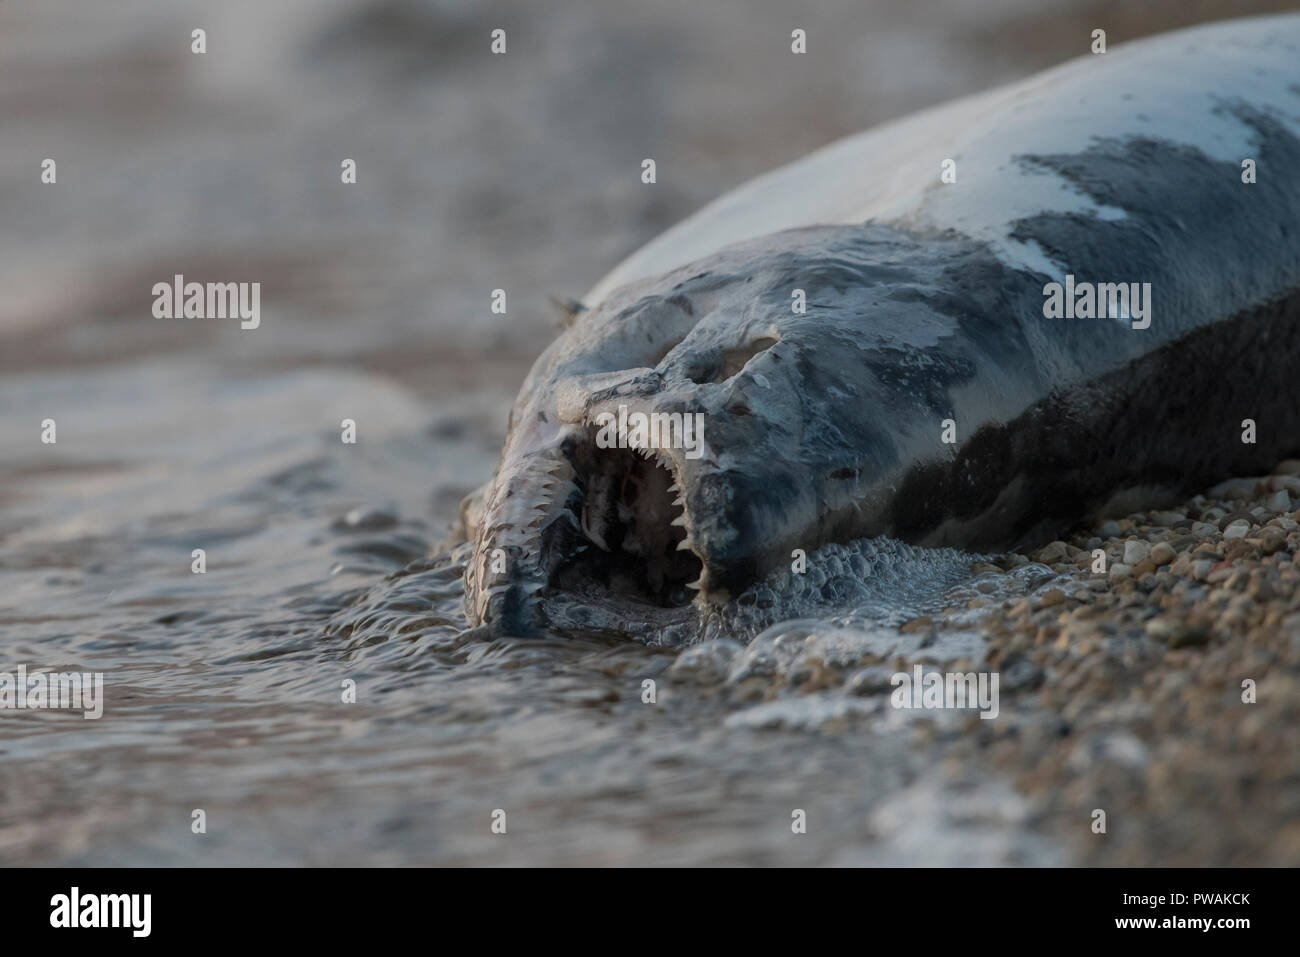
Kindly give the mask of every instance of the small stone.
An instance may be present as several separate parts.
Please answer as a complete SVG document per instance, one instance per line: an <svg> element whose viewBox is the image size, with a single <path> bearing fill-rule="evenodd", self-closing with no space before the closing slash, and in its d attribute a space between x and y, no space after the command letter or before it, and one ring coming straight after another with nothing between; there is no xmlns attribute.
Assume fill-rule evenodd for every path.
<svg viewBox="0 0 1300 957"><path fill-rule="evenodd" d="M1043 673L1030 659L1020 658L1009 664L1005 664L1000 667L1002 688L1009 691L1014 690L1032 690L1042 683Z"/></svg>
<svg viewBox="0 0 1300 957"><path fill-rule="evenodd" d="M1224 557L1227 562L1234 563L1242 559L1257 560L1261 557L1260 540L1247 538L1232 541L1228 543L1224 551Z"/></svg>
<svg viewBox="0 0 1300 957"><path fill-rule="evenodd" d="M1243 538L1250 532L1250 523L1243 519L1237 519L1230 523L1223 531L1223 538L1229 541Z"/></svg>
<svg viewBox="0 0 1300 957"><path fill-rule="evenodd" d="M1040 599L1040 607L1051 607L1059 605L1065 602L1066 598L1065 594L1060 588L1052 588L1045 592Z"/></svg>
<svg viewBox="0 0 1300 957"><path fill-rule="evenodd" d="M1269 511L1275 514L1288 512L1291 506L1289 493L1284 489L1278 491L1266 501L1265 506Z"/></svg>
<svg viewBox="0 0 1300 957"><path fill-rule="evenodd" d="M1066 559L1069 553L1069 547L1064 541L1054 541L1042 549L1037 553L1036 560L1044 564L1052 564L1060 562Z"/></svg>
<svg viewBox="0 0 1300 957"><path fill-rule="evenodd" d="M1121 528L1117 522L1112 520L1102 523L1097 529L1097 534L1102 538L1117 538L1121 533Z"/></svg>
<svg viewBox="0 0 1300 957"><path fill-rule="evenodd" d="M1300 476L1290 475L1275 475L1268 480L1268 491L1286 490L1294 496L1300 494Z"/></svg>
<svg viewBox="0 0 1300 957"><path fill-rule="evenodd" d="M1131 573L1132 569L1129 565L1119 562L1110 566L1109 577L1113 580L1127 578Z"/></svg>
<svg viewBox="0 0 1300 957"><path fill-rule="evenodd" d="M1196 627L1186 622L1179 622L1177 626L1167 638L1170 649L1176 649L1186 647L1198 647L1207 644L1210 636L1208 631L1202 628Z"/></svg>
<svg viewBox="0 0 1300 957"><path fill-rule="evenodd" d="M1248 510L1244 510L1238 509L1221 516L1218 520L1218 526L1220 530L1224 530L1235 521L1243 520L1253 524L1256 517L1253 513Z"/></svg>
<svg viewBox="0 0 1300 957"><path fill-rule="evenodd" d="M1216 534L1219 530L1217 525L1207 522L1195 522L1192 527L1192 534L1199 538L1204 538Z"/></svg>
<svg viewBox="0 0 1300 957"><path fill-rule="evenodd" d="M1171 564L1174 560L1177 554L1174 548L1168 543L1162 542L1154 546L1151 550L1149 557L1152 562L1158 567L1165 565Z"/></svg>
<svg viewBox="0 0 1300 957"><path fill-rule="evenodd" d="M1146 559L1152 550L1148 544L1137 539L1130 539L1125 543L1122 561L1126 564L1132 566L1138 565Z"/></svg>
<svg viewBox="0 0 1300 957"><path fill-rule="evenodd" d="M931 618L923 616L908 621L901 626L899 630L901 634L911 634L924 632L928 632L933 626L933 622Z"/></svg>
<svg viewBox="0 0 1300 957"><path fill-rule="evenodd" d="M1246 593L1255 603L1266 602L1273 598L1275 594L1273 587L1266 577L1256 574L1250 578Z"/></svg>
<svg viewBox="0 0 1300 957"><path fill-rule="evenodd" d="M1227 581L1233 574L1233 568L1229 566L1213 567L1204 580L1209 584L1218 584Z"/></svg>
<svg viewBox="0 0 1300 957"><path fill-rule="evenodd" d="M849 693L861 696L876 694L888 691L893 687L892 679L894 672L889 668L882 666L871 666L858 671L849 678L846 686Z"/></svg>
<svg viewBox="0 0 1300 957"><path fill-rule="evenodd" d="M1279 528L1270 526L1263 529L1259 537L1259 546L1263 555L1272 555L1286 547L1286 534Z"/></svg>

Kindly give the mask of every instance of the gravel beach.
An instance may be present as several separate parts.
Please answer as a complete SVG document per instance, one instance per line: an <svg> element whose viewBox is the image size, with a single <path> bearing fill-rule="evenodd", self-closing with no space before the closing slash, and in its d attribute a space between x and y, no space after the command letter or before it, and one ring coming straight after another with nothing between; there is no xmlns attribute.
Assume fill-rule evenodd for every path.
<svg viewBox="0 0 1300 957"><path fill-rule="evenodd" d="M991 802L994 826L1026 828L1004 851L1005 862L1044 862L1016 850L1033 833L1065 836L1074 862L1095 865L1287 865L1300 863L1300 503L1300 460L1289 460L1268 476L1229 480L1173 509L1137 513L1088 528L1029 554L1006 554L973 564L974 579L948 592L943 608L900 625L903 642L875 641L870 633L834 634L787 624L760 636L744 648L727 641L696 646L679 656L668 676L717 690L760 726L812 729L825 733L886 728L930 749L945 802L971 788L971 768L981 766L1011 781L1026 805L1006 795ZM900 712L889 708L890 676L918 665L947 672L992 671L1000 675L1001 707L996 720L983 721L972 712ZM838 706L794 709L797 697ZM1094 831L1095 811L1105 811L1106 831ZM991 824L961 819L962 826Z"/></svg>

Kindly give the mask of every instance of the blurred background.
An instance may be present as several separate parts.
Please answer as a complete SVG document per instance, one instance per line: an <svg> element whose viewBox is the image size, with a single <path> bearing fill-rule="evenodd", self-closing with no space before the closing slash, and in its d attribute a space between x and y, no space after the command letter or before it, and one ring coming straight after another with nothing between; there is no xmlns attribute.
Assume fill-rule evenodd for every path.
<svg viewBox="0 0 1300 957"><path fill-rule="evenodd" d="M379 372L424 395L491 387L509 393L552 332L548 296L579 297L619 260L665 228L734 185L842 136L911 111L989 87L1086 52L1089 30L1104 24L1111 44L1203 20L1293 7L1282 0L980 0L780 0L658 0L654 3L498 0L199 0L43 3L38 0L7 0L0 7L4 141L0 153L0 329L3 371L153 365L190 355L252 375L307 364ZM262 281L266 321L256 335L235 335L227 326L149 321L150 285L181 270L197 279ZM510 295L506 319L488 313L489 291L500 286ZM58 161L58 187L42 188L39 163L48 156ZM809 34L808 55L790 55L790 30L798 26ZM643 157L656 158L659 183L647 188L638 179ZM358 161L358 183L344 189L339 174L344 157ZM489 55L489 32L507 30L508 54ZM207 30L208 54L190 53L190 31Z"/></svg>
<svg viewBox="0 0 1300 957"><path fill-rule="evenodd" d="M569 659L560 685L513 687L518 649L466 649L457 633L455 581L444 581L440 617L413 619L402 595L380 594L366 619L337 617L380 579L431 552L462 495L489 478L521 377L555 330L550 296L578 298L629 252L727 189L850 132L1086 54L1091 29L1105 27L1110 45L1197 22L1293 7L1279 0L626 0L62 0L2 0L0 33L0 646L12 662L109 670L111 698L101 723L37 713L0 718L0 860L116 863L481 861L501 848L458 844L460 814L484 815L505 790L547 822L549 837L514 845L529 861L792 860L711 822L712 845L682 823L684 806L664 806L654 828L627 809L657 793L688 796L672 748L715 750L712 780L761 780L782 808L780 767L809 780L863 766L863 754L834 751L793 761L781 740L717 746L724 718L678 727L633 757L628 720L611 718L576 736L562 715L609 700L591 674L620 673L603 649ZM261 282L261 328L246 332L233 322L153 319L151 287L178 272L195 281ZM215 836L201 853L174 840L196 805L240 815L243 836ZM386 714L339 717L333 703L339 675L364 676L389 699ZM826 861L846 835L829 830L801 847L807 861ZM882 795L867 788L839 807L857 821ZM718 784L690 800L698 815L731 799ZM357 420L360 443L345 456L337 435L342 418ZM190 549L208 549L209 574L190 575ZM558 793L586 815L581 831L559 809ZM790 55L791 29L807 30L808 54ZM58 444L40 444L40 421L57 420ZM490 313L492 289L507 290L508 315ZM657 160L658 183L640 183L642 158ZM504 28L509 52L490 55L489 34ZM357 184L340 183L342 160L357 161ZM57 161L57 185L40 182L43 159ZM193 29L206 30L207 54L190 53ZM365 792L350 776L360 766L376 772ZM1049 849L1030 861L1068 859Z"/></svg>

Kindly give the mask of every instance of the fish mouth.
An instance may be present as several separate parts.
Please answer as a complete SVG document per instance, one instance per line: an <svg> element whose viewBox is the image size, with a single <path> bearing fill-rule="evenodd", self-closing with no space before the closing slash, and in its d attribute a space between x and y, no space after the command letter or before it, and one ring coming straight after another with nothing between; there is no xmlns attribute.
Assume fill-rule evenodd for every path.
<svg viewBox="0 0 1300 957"><path fill-rule="evenodd" d="M472 620L506 634L525 636L544 630L563 630L566 624L590 627L597 606L609 630L633 631L686 619L697 596L706 591L706 561L695 543L688 496L679 466L666 449L601 447L594 426L570 427L557 444L513 467L504 467L490 495L467 578L467 609Z"/></svg>
<svg viewBox="0 0 1300 957"><path fill-rule="evenodd" d="M600 448L589 431L565 441L563 452L574 468L574 484L580 494L570 499L570 509L582 534L582 547L575 548L556 565L548 583L551 588L567 592L586 591L596 587L606 595L637 604L677 609L689 605L705 584L704 562L693 541L685 487L672 457L659 450L647 448Z"/></svg>

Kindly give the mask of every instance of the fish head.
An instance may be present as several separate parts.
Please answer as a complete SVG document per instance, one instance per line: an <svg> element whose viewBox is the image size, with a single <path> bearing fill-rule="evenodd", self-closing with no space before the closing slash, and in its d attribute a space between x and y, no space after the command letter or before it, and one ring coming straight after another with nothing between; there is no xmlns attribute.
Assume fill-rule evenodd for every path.
<svg viewBox="0 0 1300 957"><path fill-rule="evenodd" d="M888 531L884 521L873 522L873 496L883 495L900 454L898 416L923 411L926 424L936 422L931 396L910 396L891 375L898 358L888 343L914 333L910 302L885 304L904 317L896 336L864 334L878 313L870 297L890 293L875 260L880 243L864 242L861 231L798 231L737 246L662 277L629 284L585 312L537 359L513 408L505 449L473 526L475 548L466 579L469 618L508 634L533 634L566 622L589 632L600 615L624 632L634 622L650 629L689 619L696 610L726 602L802 549ZM792 307L792 286L818 306L805 312Z"/></svg>

